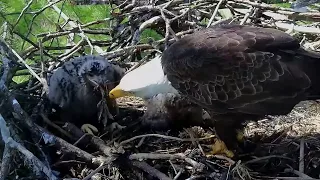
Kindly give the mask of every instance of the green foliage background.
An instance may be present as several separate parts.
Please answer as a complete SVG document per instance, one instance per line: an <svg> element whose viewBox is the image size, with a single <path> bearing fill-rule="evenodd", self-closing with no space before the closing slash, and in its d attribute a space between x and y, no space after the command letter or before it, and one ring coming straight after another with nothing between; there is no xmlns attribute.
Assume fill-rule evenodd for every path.
<svg viewBox="0 0 320 180"><path fill-rule="evenodd" d="M0 35L2 35L4 30L2 25L7 21L9 29L5 41L9 43L11 47L19 53L25 51L28 47L33 46L28 42L23 39L25 38L30 40L37 45L41 39L37 35L44 33L59 31L59 26L63 25L65 21L54 9L48 8L39 14L35 13L35 12L39 11L48 4L48 0L0 0ZM71 19L80 22L83 24L101 19L109 18L111 15L110 13L112 9L109 5L74 5L71 0L65 0L55 4ZM147 29L142 32L141 39L141 43L147 42L149 38L156 40L164 38L151 29ZM41 45L45 46L65 46L67 42L67 37L63 36L46 42ZM97 40L107 40L111 38L109 35L94 35L86 34L90 39ZM279 0L267 0L267 3L278 3L277 6L289 7L290 5ZM14 77L15 82L20 83L27 80L30 76L23 75ZM96 29L106 29L110 27L110 24L106 23L90 26ZM35 58L27 60L28 64L38 63L40 60L40 56L35 56ZM19 17L22 11L31 1L31 5L19 19ZM53 50L49 52L51 53L61 54L65 51L60 50ZM82 39L78 36L76 36L75 43ZM41 60L46 61L47 59L41 57Z"/></svg>

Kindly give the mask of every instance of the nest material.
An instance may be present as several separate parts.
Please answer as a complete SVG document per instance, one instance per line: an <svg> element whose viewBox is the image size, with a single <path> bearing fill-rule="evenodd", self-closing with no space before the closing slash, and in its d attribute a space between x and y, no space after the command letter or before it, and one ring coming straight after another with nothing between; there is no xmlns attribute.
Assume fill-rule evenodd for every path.
<svg viewBox="0 0 320 180"><path fill-rule="evenodd" d="M48 88L43 72L55 70L71 57L91 53L99 54L126 69L133 68L146 61L156 52L161 51L176 40L198 29L225 23L247 24L277 28L288 32L300 39L303 47L317 51L320 47L319 38L319 12L295 13L290 9L257 2L235 0L231 1L179 1L116 1L117 8L111 10L109 19L98 19L94 22L84 23L70 20L63 10L59 11L57 4L62 5L62 1L52 2L33 12L30 8L33 2L28 3L16 20L4 19L9 24L1 27L4 39L0 41L2 60L0 87L0 128L3 141L1 145L3 155L0 175L0 179L37 179L156 179L294 179L298 177L306 179L319 178L320 157L319 150L319 104L311 102L304 102L299 105L287 116L271 117L272 120L262 120L256 123L249 123L246 128L246 136L248 141L247 154L240 154L240 160L234 161L222 155L206 157L203 152L209 151L215 139L214 132L211 127L201 128L197 126L181 128L150 129L142 128L142 120L151 117L156 117L151 108L157 100L146 105L141 99L129 98L116 100L121 110L114 120L120 125L108 124L117 129L103 132L94 136L85 134L71 123L55 124L42 113L46 108L43 94ZM48 11L51 7L66 21L57 23L58 30L36 34L38 42L28 39L29 35L20 33L14 30L15 25L21 23L21 19L29 15L41 16L43 12ZM166 107L160 103L153 107L163 107L159 117L174 120L176 116L170 116L170 102ZM30 43L28 47L17 53L18 49L12 49L15 40L23 39ZM50 42L63 37L69 37L69 43L64 46L55 47ZM33 75L28 81L18 84L12 81L12 76ZM159 34L160 38L148 37L141 41L142 34L147 29ZM25 60L48 59L45 63L37 62L30 66ZM91 34L108 36L107 41L96 38ZM18 37L6 36L9 29ZM107 29L102 29L98 24L110 24ZM78 42L73 38L74 33L82 39ZM313 21L306 25L302 24L304 20ZM300 21L293 26L293 20Z"/></svg>

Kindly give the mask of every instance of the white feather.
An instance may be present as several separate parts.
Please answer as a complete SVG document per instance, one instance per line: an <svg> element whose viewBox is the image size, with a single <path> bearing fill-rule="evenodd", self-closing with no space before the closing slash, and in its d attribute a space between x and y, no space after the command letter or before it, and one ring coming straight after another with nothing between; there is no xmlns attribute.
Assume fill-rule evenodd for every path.
<svg viewBox="0 0 320 180"><path fill-rule="evenodd" d="M137 96L142 98L145 99L149 98L161 93L178 93L178 91L174 88L171 85L167 78L164 74L161 63L161 56L156 56L155 58L135 69L125 75L121 80L119 84L120 88L125 91L127 91L133 93Z"/></svg>

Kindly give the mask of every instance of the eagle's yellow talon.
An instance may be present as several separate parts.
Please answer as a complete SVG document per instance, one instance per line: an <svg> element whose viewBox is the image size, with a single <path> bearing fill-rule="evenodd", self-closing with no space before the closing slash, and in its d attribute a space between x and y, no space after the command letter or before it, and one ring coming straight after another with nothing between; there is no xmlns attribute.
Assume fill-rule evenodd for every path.
<svg viewBox="0 0 320 180"><path fill-rule="evenodd" d="M210 155L220 154L224 154L228 157L230 158L234 157L234 153L232 151L228 150L224 142L218 139L216 139L214 145L213 143L212 148L211 153L210 151L207 155L211 156Z"/></svg>
<svg viewBox="0 0 320 180"><path fill-rule="evenodd" d="M240 130L237 130L237 134L236 137L239 142L243 142L244 140L244 132Z"/></svg>
<svg viewBox="0 0 320 180"><path fill-rule="evenodd" d="M98 129L94 126L90 124L84 124L81 126L81 130L86 133L94 135L94 133L97 133L98 131Z"/></svg>

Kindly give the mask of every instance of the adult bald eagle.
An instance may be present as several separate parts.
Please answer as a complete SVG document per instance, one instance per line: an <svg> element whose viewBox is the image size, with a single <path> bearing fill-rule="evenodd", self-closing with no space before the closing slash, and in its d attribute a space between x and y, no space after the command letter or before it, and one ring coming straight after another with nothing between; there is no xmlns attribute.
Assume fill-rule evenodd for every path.
<svg viewBox="0 0 320 180"><path fill-rule="evenodd" d="M105 112L102 116L102 122L105 127L107 119L113 119L113 115L117 114L117 105L115 100L107 98L106 102L100 101L104 98L101 91L109 91L117 85L125 72L123 69L116 65L109 63L108 60L100 56L87 55L74 58L71 59L56 70L48 80L49 90L47 96L50 102L57 107L62 121L69 121L79 126L82 125L83 131L91 132L90 127L91 123L96 127L98 124L99 114L101 110ZM99 104L104 106L99 106Z"/></svg>
<svg viewBox="0 0 320 180"><path fill-rule="evenodd" d="M158 57L124 76L118 86L109 92L109 96L114 99L123 96L138 96L144 98L148 98L160 93L179 93L205 109L216 120L215 127L218 137L231 149L235 150L237 146L236 135L236 130L241 129L243 121L250 120L258 120L268 115L284 115L290 112L297 103L304 100L317 99L320 94L320 83L318 83L320 75L320 54L302 49L298 41L291 36L281 31L275 29L238 25L223 25L210 28L202 29L184 37L174 43L162 53L162 57Z"/></svg>

